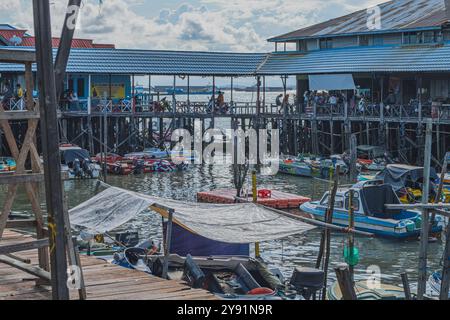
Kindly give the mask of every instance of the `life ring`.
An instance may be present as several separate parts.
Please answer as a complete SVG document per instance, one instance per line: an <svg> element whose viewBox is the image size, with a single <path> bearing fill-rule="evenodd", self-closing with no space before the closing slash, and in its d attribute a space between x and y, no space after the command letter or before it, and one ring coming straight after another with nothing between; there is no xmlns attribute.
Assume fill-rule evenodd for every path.
<svg viewBox="0 0 450 320"><path fill-rule="evenodd" d="M251 295L270 295L275 293L275 291L269 288L263 287L259 288L256 288L251 290L246 294Z"/></svg>

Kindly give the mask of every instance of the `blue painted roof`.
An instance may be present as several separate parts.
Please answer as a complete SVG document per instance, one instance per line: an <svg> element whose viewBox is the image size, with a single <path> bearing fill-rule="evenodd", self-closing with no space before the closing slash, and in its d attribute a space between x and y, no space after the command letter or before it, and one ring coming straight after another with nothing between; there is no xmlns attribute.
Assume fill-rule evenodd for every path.
<svg viewBox="0 0 450 320"><path fill-rule="evenodd" d="M433 46L420 45L416 46L396 46L362 47L316 51L301 54L297 52L289 53L256 54L192 52L130 50L110 49L72 49L67 70L70 73L111 74L139 74L166 75L231 76L282 75L333 73L384 72L431 72L450 71L450 42L445 45ZM23 72L25 68L21 65L0 63L0 72ZM16 47L4 48L0 47L0 50L19 49ZM18 50L31 50L23 48Z"/></svg>
<svg viewBox="0 0 450 320"><path fill-rule="evenodd" d="M450 71L450 44L438 46L403 46L361 47L315 51L302 54L298 53L273 53L262 66L258 69L258 73L262 75L283 75L306 74L335 73L348 72L348 73L369 72L431 72Z"/></svg>
<svg viewBox="0 0 450 320"><path fill-rule="evenodd" d="M256 70L265 59L268 54L246 53L191 52L187 51L160 51L138 50L108 49L72 49L68 63L67 72L72 73L111 74L141 74L164 75L189 75L208 76L212 75L221 76L236 76L253 75ZM0 72L12 72L23 71L23 66L15 65L0 64ZM4 49L8 50L8 48L0 48L0 50ZM30 49L21 48L25 51Z"/></svg>

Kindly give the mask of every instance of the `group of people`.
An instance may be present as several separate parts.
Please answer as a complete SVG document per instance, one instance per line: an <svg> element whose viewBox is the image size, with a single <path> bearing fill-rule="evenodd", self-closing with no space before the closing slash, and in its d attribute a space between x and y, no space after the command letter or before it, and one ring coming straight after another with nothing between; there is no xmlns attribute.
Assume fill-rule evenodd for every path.
<svg viewBox="0 0 450 320"><path fill-rule="evenodd" d="M15 90L13 90L11 84L8 82L6 82L3 87L0 94L1 94L2 98L1 102L3 107L5 110L9 110L12 106L19 102L19 104L20 102L19 109L24 109L24 104L22 99L25 97L26 93L23 89L21 85L22 84L17 84Z"/></svg>
<svg viewBox="0 0 450 320"><path fill-rule="evenodd" d="M347 95L341 92L334 92L332 91L328 92L322 91L324 92L312 91L306 91L303 96L304 100L304 104L307 105L315 104L319 106L330 104L328 105L335 105L342 104L348 101Z"/></svg>

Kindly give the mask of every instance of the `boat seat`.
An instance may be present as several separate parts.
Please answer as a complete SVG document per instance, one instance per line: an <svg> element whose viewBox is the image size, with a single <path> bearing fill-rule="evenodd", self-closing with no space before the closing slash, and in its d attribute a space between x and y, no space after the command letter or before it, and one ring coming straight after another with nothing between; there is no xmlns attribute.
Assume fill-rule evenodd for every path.
<svg viewBox="0 0 450 320"><path fill-rule="evenodd" d="M254 278L241 262L239 263L235 269L235 273L237 274L244 284L246 286L247 292L257 288L260 288L261 286Z"/></svg>

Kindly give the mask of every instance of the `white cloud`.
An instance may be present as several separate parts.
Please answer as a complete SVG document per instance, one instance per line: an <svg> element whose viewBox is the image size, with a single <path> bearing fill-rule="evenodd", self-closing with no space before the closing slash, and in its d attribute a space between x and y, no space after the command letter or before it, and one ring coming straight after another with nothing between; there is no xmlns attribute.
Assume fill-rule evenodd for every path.
<svg viewBox="0 0 450 320"><path fill-rule="evenodd" d="M148 17L134 9L136 4L152 6L151 1L141 0L103 0L103 5L100 10L97 0L83 0L83 6L80 15L81 28L75 33L77 37L90 38L99 43L114 43L120 48L136 48L182 50L244 51L245 52L267 51L273 48L266 42L267 38L295 30L302 27L376 4L380 0L331 0L327 1L309 0L198 0L190 4L180 1L180 5L174 9L164 9ZM6 23L14 24L31 30L33 26L31 0L0 1L0 19ZM59 36L67 1L63 0L52 0L53 36Z"/></svg>

